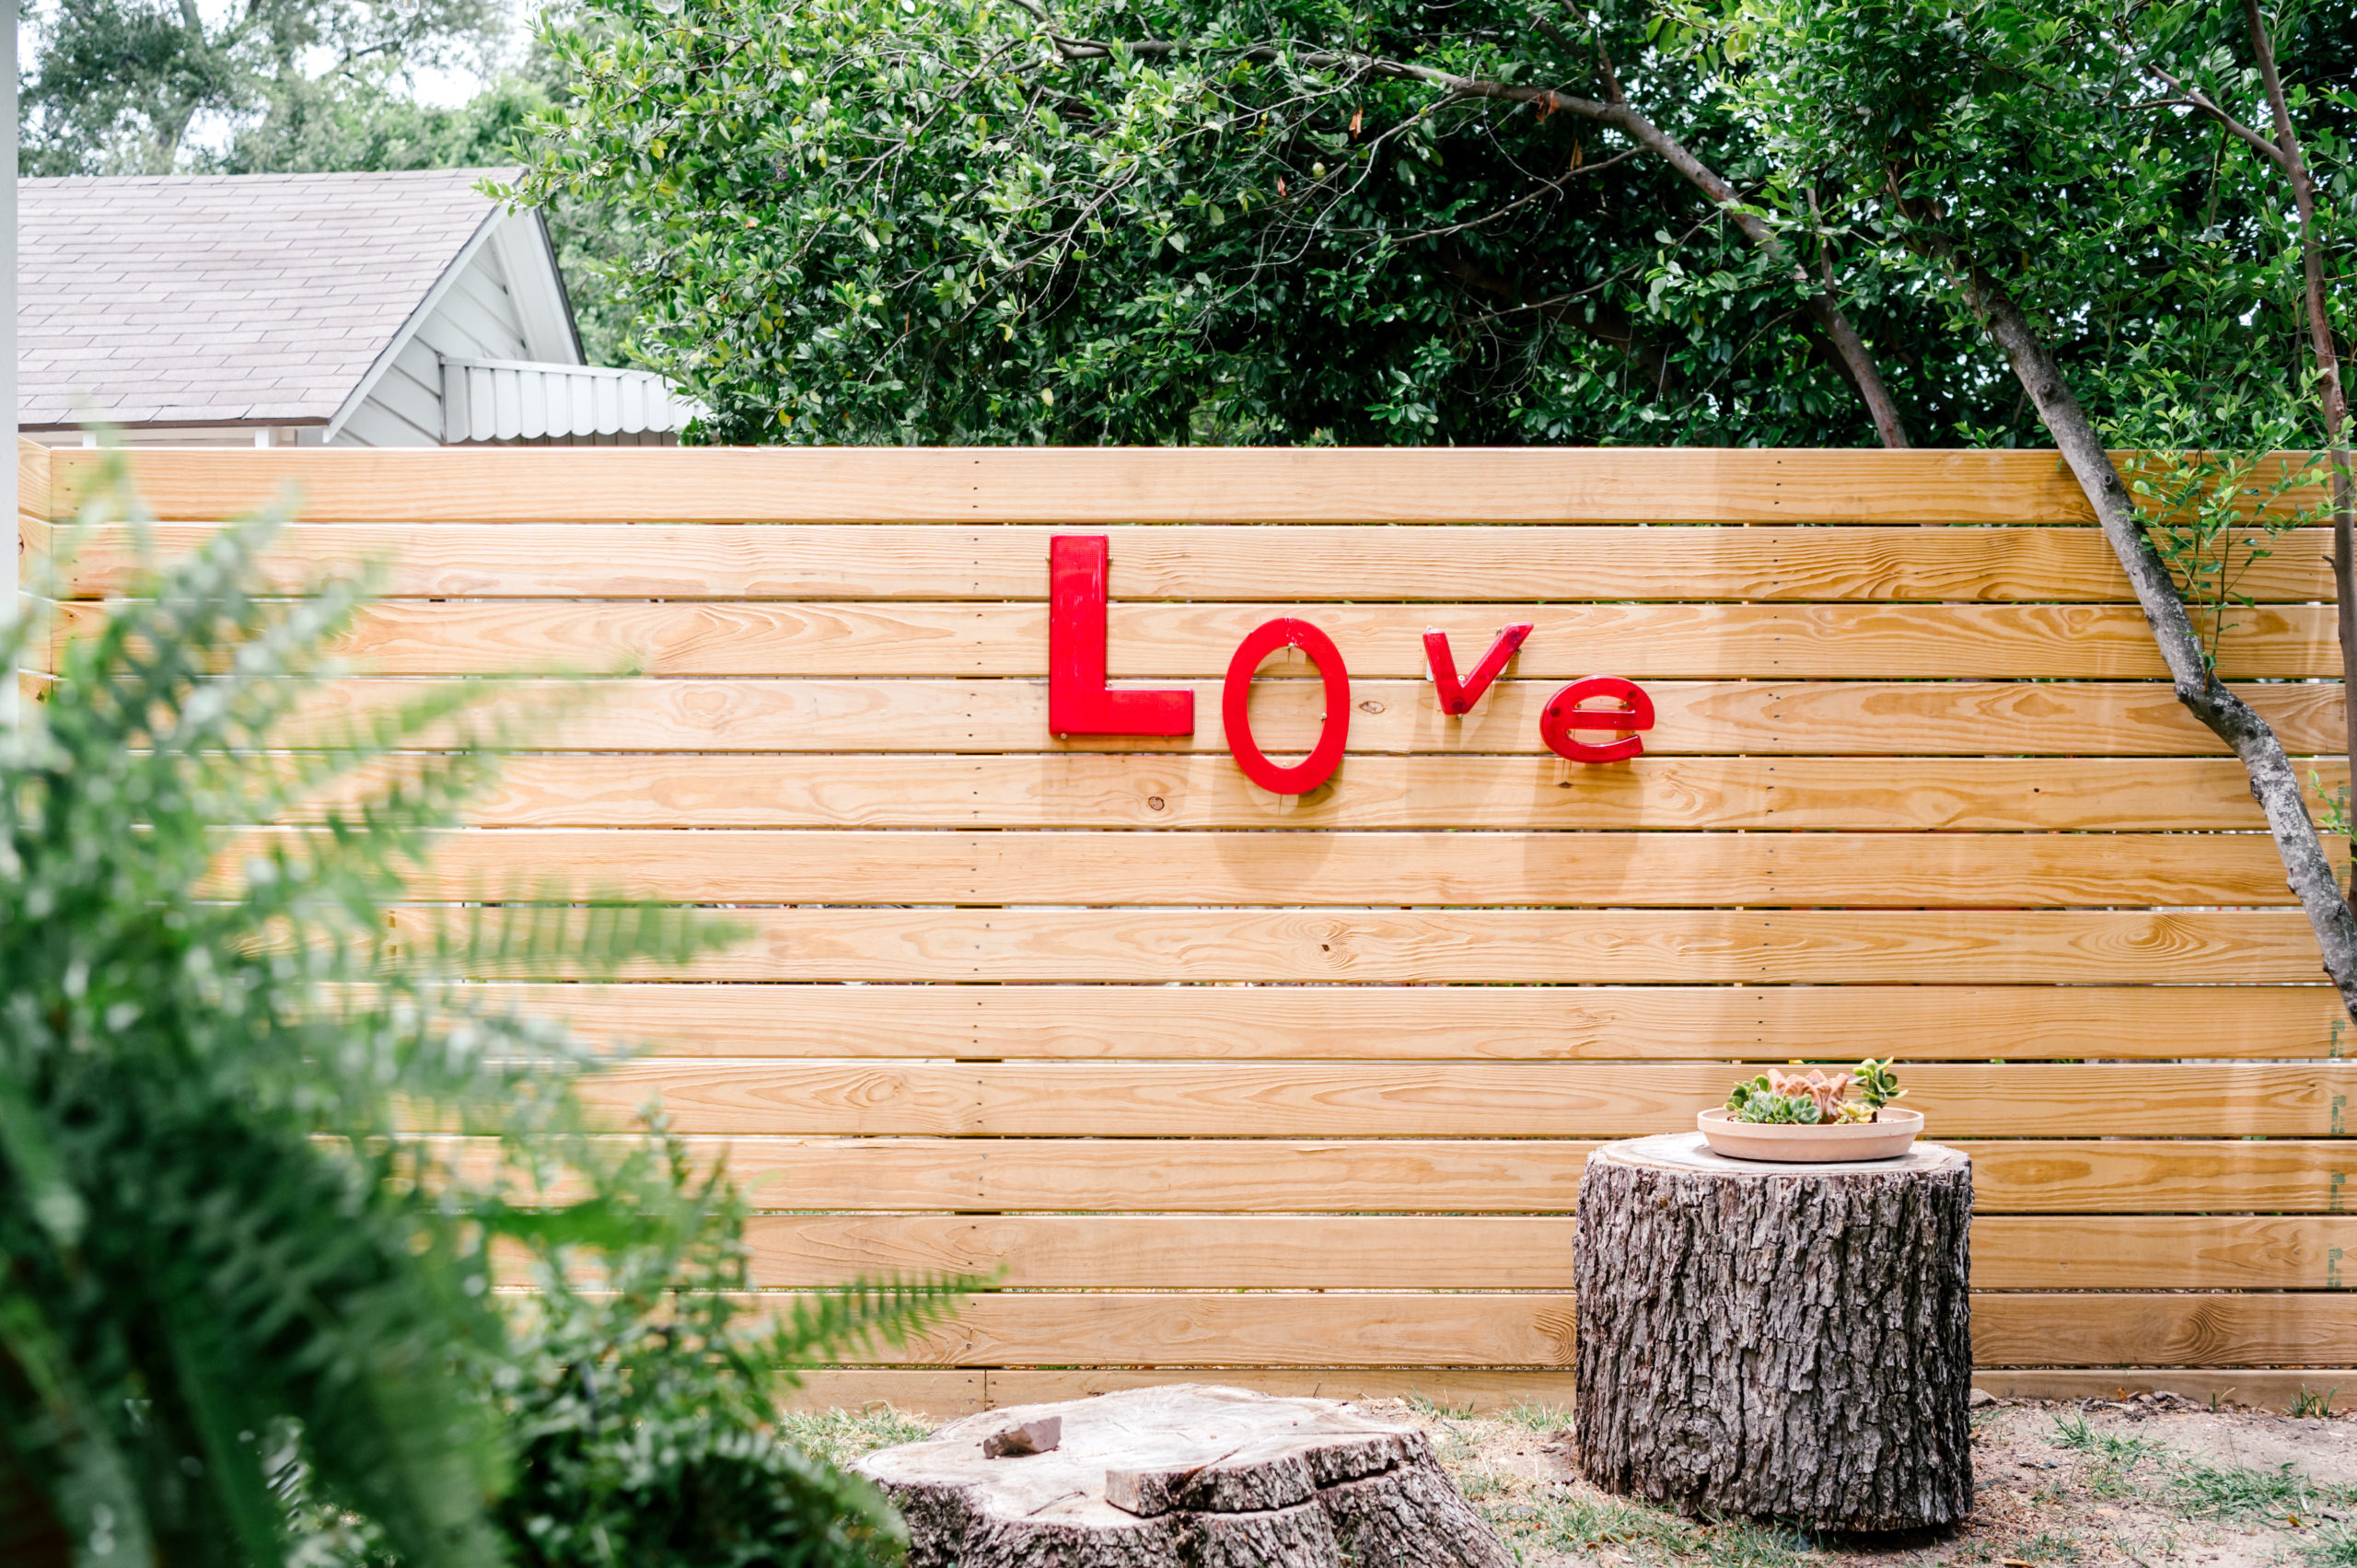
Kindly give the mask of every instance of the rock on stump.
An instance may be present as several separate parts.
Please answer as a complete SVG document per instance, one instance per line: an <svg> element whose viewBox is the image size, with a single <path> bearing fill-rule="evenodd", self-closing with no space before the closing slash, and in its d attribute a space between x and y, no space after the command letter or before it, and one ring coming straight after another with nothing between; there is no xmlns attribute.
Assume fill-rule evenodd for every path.
<svg viewBox="0 0 2357 1568"><path fill-rule="evenodd" d="M995 1410L951 1423L923 1441L875 1452L855 1467L894 1498L911 1531L911 1568L1511 1568L1515 1559L1446 1478L1422 1433L1362 1418L1333 1400L1276 1398L1223 1387L1181 1385L1128 1390L1080 1400ZM1009 1426L1061 1417L1060 1446L1034 1456L985 1458L983 1440Z"/></svg>
<svg viewBox="0 0 2357 1568"><path fill-rule="evenodd" d="M1613 1143L1589 1158L1579 1192L1574 1261L1577 1319L1575 1428L1582 1470L1598 1487L1708 1516L1775 1516L1816 1528L1890 1531L1960 1521L1973 1500L1968 1413L1972 1369L1968 1285L1970 1160L1959 1152L1921 1143L1900 1159L1829 1165L1765 1164L1714 1156L1698 1132Z"/></svg>

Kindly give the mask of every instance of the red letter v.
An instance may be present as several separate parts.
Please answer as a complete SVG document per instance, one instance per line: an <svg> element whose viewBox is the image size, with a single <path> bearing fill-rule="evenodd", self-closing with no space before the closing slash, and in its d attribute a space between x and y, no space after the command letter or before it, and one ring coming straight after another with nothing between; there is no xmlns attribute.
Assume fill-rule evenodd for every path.
<svg viewBox="0 0 2357 1568"><path fill-rule="evenodd" d="M1193 693L1190 690L1113 691L1108 688L1108 587L1109 541L1105 536L1052 536L1050 552L1051 597L1049 698L1050 728L1054 735L1188 735L1193 733Z"/></svg>
<svg viewBox="0 0 2357 1568"><path fill-rule="evenodd" d="M1453 715L1468 714L1533 631L1531 624L1514 624L1504 628L1469 678L1460 686L1446 633L1429 629L1422 637L1443 713Z"/></svg>

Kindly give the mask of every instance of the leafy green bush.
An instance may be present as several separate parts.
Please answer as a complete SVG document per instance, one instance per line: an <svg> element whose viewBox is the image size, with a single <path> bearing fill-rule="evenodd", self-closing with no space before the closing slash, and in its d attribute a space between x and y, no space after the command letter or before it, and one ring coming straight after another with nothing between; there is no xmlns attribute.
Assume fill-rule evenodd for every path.
<svg viewBox="0 0 2357 1568"><path fill-rule="evenodd" d="M936 1314L944 1299L938 1287L894 1287L805 1297L790 1321L765 1336L744 1332L732 1295L749 1287L740 1199L716 1178L696 1189L677 1144L669 1152L674 1179L695 1198L699 1221L653 1243L601 1255L597 1291L581 1288L580 1255L558 1249L533 1271L538 1295L522 1318L514 1352L493 1368L494 1388L521 1440L519 1484L498 1507L518 1562L535 1568L795 1568L896 1562L907 1545L900 1520L875 1489L777 1438L769 1391L776 1375L820 1350L878 1334L896 1341L911 1322Z"/></svg>
<svg viewBox="0 0 2357 1568"><path fill-rule="evenodd" d="M760 1343L736 1335L722 1290L744 1285L740 1209L723 1180L688 1183L683 1162L597 1134L570 1087L596 1061L560 1031L495 1007L468 976L556 957L592 975L627 958L680 962L729 933L660 908L497 902L439 912L400 905L402 881L492 762L447 686L330 733L308 713L298 745L285 738L361 590L331 583L298 599L258 594L270 521L224 528L192 556L143 576L92 633L67 645L60 678L0 741L0 1530L9 1562L253 1565L350 1555L429 1567L529 1562L866 1563L892 1556L896 1527L872 1493L782 1446L768 1427ZM934 1287L824 1295L768 1349L802 1353L828 1336L898 1330L942 1304ZM500 1242L523 1245L552 1294L511 1315L494 1305L493 1257ZM138 516L118 470L89 520ZM4 633L11 658L38 645L42 627L20 623ZM574 1287L580 1271L602 1270L610 1295Z"/></svg>

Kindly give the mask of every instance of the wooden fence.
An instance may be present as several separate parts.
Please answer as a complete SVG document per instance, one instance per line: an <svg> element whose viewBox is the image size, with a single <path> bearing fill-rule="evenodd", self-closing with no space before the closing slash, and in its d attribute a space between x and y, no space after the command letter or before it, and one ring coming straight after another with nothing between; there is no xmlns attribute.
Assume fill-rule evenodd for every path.
<svg viewBox="0 0 2357 1568"><path fill-rule="evenodd" d="M2076 490L2050 454L1707 451L646 451L139 453L135 471L174 544L295 484L288 571L389 558L392 596L365 618L340 702L382 702L396 683L517 669L636 668L515 762L420 897L525 873L734 908L758 935L679 982L532 986L531 998L600 1030L659 1042L600 1091L623 1110L653 1095L756 1188L759 1283L780 1293L891 1271L1004 1268L1003 1284L894 1364L824 1373L811 1397L950 1411L1199 1374L1272 1388L1558 1402L1570 1398L1572 1205L1584 1156L1598 1140L1687 1126L1751 1062L1897 1054L1933 1132L1976 1159L1975 1332L1984 1387L2045 1395L2156 1387L2260 1401L2357 1380L2357 1253L2342 1021L2237 764L2172 703L2144 626ZM1281 614L1329 633L1349 668L1349 753L1330 784L1295 798L1247 784L1222 734L1221 679L1239 639ZM2342 724L2325 536L2303 532L2253 571L2223 663L2299 755L2332 753ZM1192 736L1056 739L1047 722L1049 539L1061 532L1109 540L1112 680L1195 692ZM1539 738L1549 694L1594 673L1641 682L1658 713L1632 762L1561 761ZM1467 669L1509 621L1536 627L1504 678L1463 718L1439 712L1420 635L1442 628ZM1298 756L1321 723L1316 671L1296 656L1265 665L1250 710L1262 746ZM67 449L27 458L28 529L70 512L98 455ZM122 580L122 540L98 540L73 588L87 600Z"/></svg>

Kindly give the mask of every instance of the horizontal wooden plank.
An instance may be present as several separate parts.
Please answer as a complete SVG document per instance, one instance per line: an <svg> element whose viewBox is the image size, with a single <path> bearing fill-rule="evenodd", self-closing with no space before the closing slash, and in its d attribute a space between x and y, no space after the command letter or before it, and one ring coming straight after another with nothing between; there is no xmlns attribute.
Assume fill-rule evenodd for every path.
<svg viewBox="0 0 2357 1568"><path fill-rule="evenodd" d="M2357 1217L2235 1215L2106 1217L1979 1216L1972 1222L1972 1283L1981 1289L2145 1290L2337 1290L2357 1285Z"/></svg>
<svg viewBox="0 0 2357 1568"><path fill-rule="evenodd" d="M942 1422L992 1408L986 1388L987 1370L822 1369L798 1373L794 1386L785 1390L778 1403L787 1411L869 1411L882 1407Z"/></svg>
<svg viewBox="0 0 2357 1568"><path fill-rule="evenodd" d="M658 1098L678 1130L688 1133L1176 1137L1597 1137L1691 1130L1696 1111L1720 1104L1746 1068L1720 1062L1638 1063L1027 1063L717 1062L656 1059L625 1063L584 1086L589 1103L626 1116ZM2357 1062L2274 1064L1909 1063L1903 1076L1933 1137L2250 1136L2314 1137L2344 1133L2348 1101L2357 1091Z"/></svg>
<svg viewBox="0 0 2357 1568"><path fill-rule="evenodd" d="M1236 1293L1017 1293L970 1296L957 1318L900 1349L883 1349L845 1362L956 1366L1318 1366L1333 1365L1570 1367L1576 1320L1569 1294ZM2357 1293L1976 1293L1972 1311L1975 1360L1983 1366L2344 1365L2357 1328ZM783 1307L792 1296L749 1297L756 1307Z"/></svg>
<svg viewBox="0 0 2357 1568"><path fill-rule="evenodd" d="M1472 983L2250 983L2313 981L2321 969L2307 922L2297 912L1430 911L745 910L727 914L745 939L676 973L644 964L619 978L772 981L1227 981ZM388 910L388 936L396 950L447 931L451 916L433 905ZM566 979L571 967L552 958L481 961L480 979Z"/></svg>
<svg viewBox="0 0 2357 1568"><path fill-rule="evenodd" d="M1003 1288L1216 1288L1396 1289L1407 1280L1434 1290L1571 1290L1573 1220L1563 1217L1289 1215L911 1215L855 1216L756 1215L745 1231L755 1287L826 1288L874 1278L958 1274L990 1275Z"/></svg>
<svg viewBox="0 0 2357 1568"><path fill-rule="evenodd" d="M2235 1367L2129 1367L2096 1369L1992 1368L1977 1371L1972 1383L2000 1399L2051 1400L2126 1400L2141 1394L2167 1393L2212 1408L2247 1407L2283 1412L2301 1408L2306 1397L2339 1392L2330 1406L2336 1414L2347 1411L2357 1389L2357 1367L2345 1366L2285 1369Z"/></svg>
<svg viewBox="0 0 2357 1568"><path fill-rule="evenodd" d="M877 1345L844 1352L838 1359L844 1365L1317 1367L1331 1365L1571 1367L1575 1320L1569 1293L1520 1294L1356 1293L1011 1293L971 1295L952 1320L928 1329L900 1347ZM788 1308L793 1294L751 1292L739 1299L757 1311Z"/></svg>
<svg viewBox="0 0 2357 1568"><path fill-rule="evenodd" d="M1227 756L1090 755L807 757L693 755L654 759L591 753L513 756L467 813L470 823L494 827L900 828L1678 829L1929 830L2157 830L2265 829L2244 768L2234 759L1903 759L1641 757L1622 765L1580 769L1533 757L1351 757L1332 785L1301 797L1277 798L1249 784ZM2328 760L2316 769L2327 793L2345 786L2346 762ZM364 772L353 790L381 784L390 766ZM335 797L304 815L317 820Z"/></svg>
<svg viewBox="0 0 2357 1568"><path fill-rule="evenodd" d="M2240 1138L2223 1143L2174 1138L2144 1141L2107 1137L2097 1140L1959 1142L1974 1159L1975 1212L1985 1214L2078 1212L2260 1211L2310 1213L2357 1212L2357 1193L2347 1189L2357 1174L2357 1144L2341 1137L2314 1141ZM2328 1125L2337 1133L2343 1128L2328 1104Z"/></svg>
<svg viewBox="0 0 2357 1568"><path fill-rule="evenodd" d="M1338 600L1863 600L2132 602L2132 594L2103 535L2084 528L1563 528L1162 527L1109 528L1109 592L1114 599L1291 599L1307 585ZM1048 595L1047 548L1056 528L490 524L304 525L287 529L263 563L266 580L282 592L302 592L322 575L375 572L389 597L472 598L853 599L1042 599ZM2328 533L2311 530L2277 541L2236 580L2237 594L2255 602L2331 601ZM81 540L66 591L89 598L134 590L144 561L133 530L116 524ZM214 529L199 524L153 529L156 554L166 559L193 551Z"/></svg>
<svg viewBox="0 0 2357 1568"><path fill-rule="evenodd" d="M1631 679L1844 678L2157 679L2166 673L2140 610L2114 605L1825 605L1626 604L1443 606L1274 604L1116 605L1109 613L1109 664L1115 679L1222 677L1237 645L1261 622L1287 613L1307 619L1333 638L1353 676L1415 679L1424 671L1423 631L1435 625L1483 638L1506 621L1536 627L1513 665L1520 678L1567 680L1604 671ZM828 602L508 602L388 600L364 609L332 651L381 675L642 674L659 676L1045 676L1048 615L1044 605ZM2240 610L2220 654L2220 670L2230 679L2322 678L2340 672L2331 607L2280 604ZM61 605L54 636L89 636L106 612L102 605ZM1309 674L1306 656L1288 649L1268 666L1271 676Z"/></svg>
<svg viewBox="0 0 2357 1568"><path fill-rule="evenodd" d="M1068 1400L1121 1389L1191 1380L1187 1375L1116 1369L965 1369L863 1368L809 1373L784 1402L790 1409L859 1409L879 1405L943 1420L989 1408ZM1573 1394L1573 1373L1458 1368L1318 1368L1306 1370L1225 1368L1215 1381L1226 1386L1289 1396L1364 1400L1419 1399L1447 1411L1497 1411L1515 1407L1568 1412Z"/></svg>
<svg viewBox="0 0 2357 1568"><path fill-rule="evenodd" d="M2293 904L2278 852L2267 834L1968 833L1716 833L880 830L467 830L435 836L431 859L406 879L411 899L549 898L564 893L739 906L777 904L1355 906L1968 908ZM235 857L291 846L324 830L274 829L241 835Z"/></svg>
<svg viewBox="0 0 2357 1568"><path fill-rule="evenodd" d="M1216 680L1190 681L1201 723L1192 737L1054 738L1048 728L1045 679L803 680L750 679L486 682L477 718L519 745L556 751L1048 753L1191 751L1226 757ZM1658 722L1644 738L1651 756L1737 754L1752 756L2225 756L2225 746L2188 714L2165 683L1938 681L1909 682L1648 682ZM1502 680L1469 715L1443 716L1425 681L1353 679L1352 753L1545 754L1538 720L1556 681ZM2243 684L2235 689L2271 722L2293 755L2332 754L2343 743L2340 685ZM422 694L415 679L358 679L323 682L305 723L289 726L288 739L320 741ZM1313 745L1323 699L1315 681L1261 679L1252 697L1256 735L1271 752ZM1551 782L1608 799L1621 771L1562 763Z"/></svg>
<svg viewBox="0 0 2357 1568"><path fill-rule="evenodd" d="M18 436L17 443L17 505L20 515L27 518L44 518L52 515L52 500L51 493L51 448Z"/></svg>
<svg viewBox="0 0 2357 1568"><path fill-rule="evenodd" d="M1798 451L1741 448L517 448L513 449L141 451L129 455L134 479L152 511L167 521L221 520L273 505L292 485L296 513L312 522L635 521L1080 523L1650 522L2091 522L2090 507L2052 451ZM71 516L100 470L101 455L67 449L54 453L52 516Z"/></svg>
<svg viewBox="0 0 2357 1568"><path fill-rule="evenodd" d="M989 1408L1062 1400L1124 1388L1196 1380L1184 1371L1002 1369L934 1370L879 1368L812 1372L784 1401L789 1408L819 1410L884 1406L944 1421ZM2284 1369L2225 1367L1987 1368L1975 1373L1974 1386L2006 1400L2123 1400L2160 1390L2203 1404L2290 1411L2302 1396L2340 1390L2332 1409L2346 1410L2357 1389L2357 1366ZM1270 1393L1363 1400L1417 1399L1454 1411L1544 1411L1566 1423L1574 1397L1573 1374L1561 1371L1459 1369L1319 1368L1224 1370L1217 1381Z"/></svg>
<svg viewBox="0 0 2357 1568"><path fill-rule="evenodd" d="M1866 1057L1902 1048L1910 1059L2307 1058L2357 1051L2336 993L2325 985L2217 990L2134 987L1370 987L845 986L627 983L496 987L485 1001L565 1019L598 1039L648 1046L667 1056L1122 1059L1562 1060L1691 1059L1700 1051L1771 1060ZM2189 1007L2201 1010L2198 1038L2186 1036Z"/></svg>
<svg viewBox="0 0 2357 1568"><path fill-rule="evenodd" d="M2124 1293L2073 1295L1976 1293L1972 1303L1975 1362L1985 1366L2344 1365L2357 1339L2357 1295L2343 1293L2146 1295Z"/></svg>
<svg viewBox="0 0 2357 1568"><path fill-rule="evenodd" d="M894 1214L864 1216L772 1215L755 1217L746 1231L756 1287L823 1288L886 1275L985 1274L1004 1289L1394 1289L1408 1280L1431 1290L1573 1290L1573 1218L1480 1215ZM2356 1283L2357 1217L2199 1216L1981 1216L1971 1226L1972 1283L1980 1290L2340 1289Z"/></svg>
<svg viewBox="0 0 2357 1568"><path fill-rule="evenodd" d="M1120 1212L1277 1213L1572 1214L1590 1141L1557 1139L952 1138L948 1137L807 1138L709 1135L692 1141L700 1158L723 1162L761 1209L812 1211ZM2357 1142L2331 1139L1973 1139L1941 1137L1972 1156L1977 1214L2357 1213Z"/></svg>

